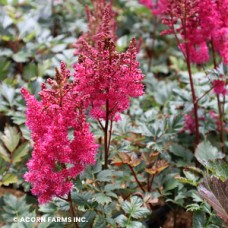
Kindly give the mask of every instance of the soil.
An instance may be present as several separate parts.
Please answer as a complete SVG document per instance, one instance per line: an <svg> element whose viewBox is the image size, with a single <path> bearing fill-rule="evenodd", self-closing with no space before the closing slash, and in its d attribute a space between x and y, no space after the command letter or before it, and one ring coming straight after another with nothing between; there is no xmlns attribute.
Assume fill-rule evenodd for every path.
<svg viewBox="0 0 228 228"><path fill-rule="evenodd" d="M24 195L24 193L20 191L14 189L8 188L6 188L0 187L0 197L4 195L5 194L10 193L8 194L12 194L17 197L20 197Z"/></svg>
<svg viewBox="0 0 228 228"><path fill-rule="evenodd" d="M167 217L165 224L161 227L164 228L191 228L192 226L192 213L186 211L182 209L177 209L179 210L171 211L169 212L167 216Z"/></svg>

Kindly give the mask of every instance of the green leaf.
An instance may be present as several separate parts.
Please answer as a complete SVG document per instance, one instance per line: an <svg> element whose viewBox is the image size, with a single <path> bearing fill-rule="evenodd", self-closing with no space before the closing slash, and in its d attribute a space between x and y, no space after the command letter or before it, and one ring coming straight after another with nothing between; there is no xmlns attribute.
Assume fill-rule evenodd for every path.
<svg viewBox="0 0 228 228"><path fill-rule="evenodd" d="M2 184L6 186L8 186L10 184L16 183L18 180L17 176L11 173L7 173L7 174L3 176L2 180Z"/></svg>
<svg viewBox="0 0 228 228"><path fill-rule="evenodd" d="M37 76L38 70L37 72L37 67L35 63L31 63L27 65L26 65L23 72L23 77L25 80L29 80Z"/></svg>
<svg viewBox="0 0 228 228"><path fill-rule="evenodd" d="M209 161L207 165L207 168L212 172L213 172L214 175L218 177L223 181L226 181L224 180L228 179L228 163L226 161L222 160L216 160L214 161Z"/></svg>
<svg viewBox="0 0 228 228"><path fill-rule="evenodd" d="M30 213L30 205L27 204L25 198L25 196L18 198L13 195L9 194L5 194L3 197L4 206L2 207L3 209L3 211L1 215L4 221L4 222L8 222L12 223L13 222L13 218L18 217L25 217L29 215Z"/></svg>
<svg viewBox="0 0 228 228"><path fill-rule="evenodd" d="M45 214L54 215L57 208L55 204L53 203L49 203L47 204L39 205L39 211L45 213Z"/></svg>
<svg viewBox="0 0 228 228"><path fill-rule="evenodd" d="M67 45L65 44L57 44L59 45L55 45L51 50L55 53L61 52L65 49Z"/></svg>
<svg viewBox="0 0 228 228"><path fill-rule="evenodd" d="M96 193L98 194L94 194L94 196L93 196L95 201L98 202L98 203L103 205L108 204L111 202L112 202L112 201L111 197L107 196L103 193Z"/></svg>
<svg viewBox="0 0 228 228"><path fill-rule="evenodd" d="M13 161L14 163L21 162L22 158L28 154L29 149L29 145L27 142L22 144L13 152Z"/></svg>
<svg viewBox="0 0 228 228"><path fill-rule="evenodd" d="M118 135L122 136L127 134L131 129L132 128L131 125L131 121L128 115L121 114L121 121L115 123L113 127L115 134Z"/></svg>
<svg viewBox="0 0 228 228"><path fill-rule="evenodd" d="M88 203L88 200L92 198L92 193L90 192L81 193L79 192L73 192L72 195L73 202L74 200L78 205L82 206Z"/></svg>
<svg viewBox="0 0 228 228"><path fill-rule="evenodd" d="M7 58L1 57L0 64L0 80L5 80L3 79L7 78L7 74L9 73L9 70L11 63Z"/></svg>
<svg viewBox="0 0 228 228"><path fill-rule="evenodd" d="M81 217L85 217L86 218L86 222L81 222L79 223L80 227L81 228L85 228L90 227L90 223L91 225L96 215L96 212L91 210L89 210Z"/></svg>
<svg viewBox="0 0 228 228"><path fill-rule="evenodd" d="M93 225L93 228L106 228L107 226L106 221L105 223L105 218L103 216L99 215L98 214L95 218Z"/></svg>
<svg viewBox="0 0 228 228"><path fill-rule="evenodd" d="M9 104L11 108L14 104L15 89L11 87L10 87L7 85L3 83L4 84L0 85L0 92L2 95L6 100Z"/></svg>
<svg viewBox="0 0 228 228"><path fill-rule="evenodd" d="M4 146L0 144L0 155L6 162L10 162L10 156L7 152L5 148L3 147Z"/></svg>
<svg viewBox="0 0 228 228"><path fill-rule="evenodd" d="M173 177L169 177L165 183L165 188L164 189L165 191L169 191L178 187L179 186L179 182L175 179Z"/></svg>
<svg viewBox="0 0 228 228"><path fill-rule="evenodd" d="M210 142L206 141L205 141L201 143L200 143L196 149L195 154L195 155L197 159L201 164L205 166L207 165L209 161L214 161L212 160L220 159L224 158L224 153L223 155L220 151L219 153L217 148L212 146Z"/></svg>
<svg viewBox="0 0 228 228"><path fill-rule="evenodd" d="M131 221L127 224L126 228L145 228L145 227L141 222L135 221Z"/></svg>
<svg viewBox="0 0 228 228"><path fill-rule="evenodd" d="M147 208L142 206L143 202L141 198L134 196L132 198L131 196L130 202L126 201L125 200L122 204L122 207L126 214L128 214L132 217L137 219L142 218L147 216L150 212Z"/></svg>
<svg viewBox="0 0 228 228"><path fill-rule="evenodd" d="M103 182L109 181L112 180L113 172L113 170L102 170L97 176L97 180Z"/></svg>
<svg viewBox="0 0 228 228"><path fill-rule="evenodd" d="M228 223L228 179L224 182L217 178L213 176L211 176L213 177L205 176L203 181L204 182L199 185L199 189L198 190L201 197L207 201L209 205L211 205L216 212L219 217L226 223Z"/></svg>
<svg viewBox="0 0 228 228"><path fill-rule="evenodd" d="M193 214L193 228L204 228L206 224L207 221L205 213L200 211L195 211Z"/></svg>
<svg viewBox="0 0 228 228"><path fill-rule="evenodd" d="M187 211L196 211L200 210L200 205L196 203L192 203L194 204L188 204L186 207Z"/></svg>
<svg viewBox="0 0 228 228"><path fill-rule="evenodd" d="M172 145L171 145L169 149L171 153L181 158L186 162L188 163L191 162L191 161L193 157L193 153L189 150L178 144L174 144Z"/></svg>
<svg viewBox="0 0 228 228"><path fill-rule="evenodd" d="M29 54L23 51L21 51L17 53L12 56L13 60L16 62L27 62L28 61L28 57L31 56Z"/></svg>
<svg viewBox="0 0 228 228"><path fill-rule="evenodd" d="M115 218L116 224L117 222L119 226L122 227L126 227L126 224L128 220L126 216L122 214L123 215L119 215L119 216Z"/></svg>
<svg viewBox="0 0 228 228"><path fill-rule="evenodd" d="M180 177L176 177L176 179L180 182L185 184L189 184L193 186L197 186L197 183L194 181L186 178Z"/></svg>
<svg viewBox="0 0 228 228"><path fill-rule="evenodd" d="M194 182L195 182L199 179L198 176L196 176L194 172L190 171L191 170L184 169L183 172L188 180L190 180Z"/></svg>
<svg viewBox="0 0 228 228"><path fill-rule="evenodd" d="M1 138L4 144L8 150L12 153L14 151L18 144L20 140L20 135L15 127L11 127L8 126L4 129L4 133Z"/></svg>

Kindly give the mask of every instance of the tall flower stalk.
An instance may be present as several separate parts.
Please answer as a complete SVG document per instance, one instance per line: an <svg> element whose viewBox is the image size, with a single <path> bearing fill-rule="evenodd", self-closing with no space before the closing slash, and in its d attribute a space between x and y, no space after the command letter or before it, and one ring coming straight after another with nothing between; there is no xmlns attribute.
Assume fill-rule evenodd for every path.
<svg viewBox="0 0 228 228"><path fill-rule="evenodd" d="M165 8L166 8L165 12L162 18L163 23L167 25L170 28L162 33L165 34L174 34L175 37L178 44L178 47L182 50L187 66L192 96L193 109L195 126L196 145L198 145L200 140L199 128L198 105L198 101L197 97L195 93L194 83L192 75L191 65L191 61L198 61L195 57L200 50L195 49L194 45L192 43L192 30L194 31L195 27L197 27L199 23L198 19L195 16L198 5L198 0L193 1L189 0L183 0L179 1L175 0L168 0ZM198 40L197 44L201 50L205 42ZM206 60L204 58L199 61L203 62Z"/></svg>
<svg viewBox="0 0 228 228"><path fill-rule="evenodd" d="M80 93L88 97L86 105L92 117L97 120L104 134L104 169L107 169L113 122L120 120L120 113L127 109L130 104L129 98L141 96L143 93L143 86L142 81L144 77L140 69L138 69L139 64L136 59L137 52L135 39L132 40L128 49L125 53L120 53L116 51L115 37L113 34L113 13L109 3L104 10L101 24L97 25L100 29L98 33L93 36L89 39L87 35L82 36L75 47L79 46L82 51L79 57L78 63L74 65L75 72L74 75L78 84L77 88Z"/></svg>
<svg viewBox="0 0 228 228"><path fill-rule="evenodd" d="M219 122L220 128L219 128L221 132L220 139L221 137L221 146L223 153L226 153L225 144L225 137L224 120L223 104L220 100L220 94L224 96L227 92L225 88L225 82L223 81L215 80L213 81L214 91L216 95L218 107L219 115ZM213 41L213 39L211 43L212 49L212 54L213 58L214 68L215 70L217 68L216 55L214 46ZM222 83L222 87L223 89L216 90L215 91L217 82Z"/></svg>
<svg viewBox="0 0 228 228"><path fill-rule="evenodd" d="M49 88L43 83L42 90L39 94L41 98L40 102L24 88L21 89L21 92L26 101L27 108L26 113L26 123L31 132L31 137L34 143L32 157L27 164L29 171L24 175L26 180L32 184L32 193L37 196L40 203L45 203L49 201L55 196L64 198L67 194L70 198L70 192L73 187L72 180L84 170L86 165L91 165L95 163L95 156L97 148L92 134L89 129L84 112L84 101L86 98L80 95L75 88L77 82L68 82L70 73L66 68L66 64L62 63L60 71L56 68L56 75L54 80L48 79Z"/></svg>
<svg viewBox="0 0 228 228"><path fill-rule="evenodd" d="M193 78L191 68L192 63L202 64L208 62L210 59L208 43L212 43L212 52L215 69L217 66L215 58L216 52L220 55L222 61L226 64L228 63L228 16L228 0L223 1L219 0L206 0L202 1L198 0L157 0L155 4L150 0L139 0L139 2L149 8L152 13L161 17L163 24L167 25L168 29L163 32L163 34L174 34L178 44L178 46L184 55L187 67L192 95L194 119L195 124L196 146L199 142L200 138L199 129L198 106L198 100L195 92ZM223 123L223 118L222 104L219 99L219 95L216 93L220 118L221 140L223 152L225 149L225 135ZM216 81L211 84L217 84Z"/></svg>

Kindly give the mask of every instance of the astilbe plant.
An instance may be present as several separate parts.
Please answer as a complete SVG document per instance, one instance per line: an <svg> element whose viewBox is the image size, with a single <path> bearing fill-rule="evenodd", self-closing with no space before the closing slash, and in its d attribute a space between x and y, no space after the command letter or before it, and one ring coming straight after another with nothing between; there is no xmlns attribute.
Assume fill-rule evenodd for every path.
<svg viewBox="0 0 228 228"><path fill-rule="evenodd" d="M21 92L26 101L27 108L26 113L26 124L31 132L31 137L34 143L32 156L27 165L29 170L24 176L26 180L32 184L32 193L38 196L39 203L45 203L51 200L53 196L63 197L70 193L73 186L72 180L85 169L85 165L91 165L95 163L95 157L97 146L94 141L94 138L89 129L84 112L84 105L83 101L85 98L78 93L75 88L76 82L68 83L70 72L66 68L66 64L62 62L60 71L56 68L56 75L54 80L48 79L49 89L43 83L42 90L39 94L41 98L40 102L24 88L21 89ZM73 131L73 137L69 137L69 131Z"/></svg>
<svg viewBox="0 0 228 228"><path fill-rule="evenodd" d="M87 32L81 35L75 43L74 45L75 49L75 55L80 55L86 51L83 47L83 41L85 41L92 46L95 46L96 42L96 38L95 35L96 35L101 31L106 30L109 34L113 41L116 42L117 40L116 29L117 29L115 17L116 17L116 13L112 8L112 1L108 3L104 0L92 0L93 10L89 9L88 5L85 8L87 16L88 30ZM104 21L104 15L106 16L105 20L107 21L106 25L109 25L105 28L102 26L104 26L103 19Z"/></svg>
<svg viewBox="0 0 228 228"><path fill-rule="evenodd" d="M120 119L119 114L128 108L130 103L130 97L138 97L144 94L142 81L144 76L139 68L138 70L139 64L136 59L137 50L136 45L136 40L133 39L128 49L125 53L120 53L116 51L115 36L113 36L113 14L109 4L105 9L102 18L99 32L91 38L95 41L91 44L82 36L80 39L80 43L83 47L83 51L79 58L78 62L74 66L75 71L74 75L78 83L77 89L82 94L88 97L86 106L90 109L90 115L98 121L104 133L105 164L104 167L107 168L108 162L108 158L112 128L112 122ZM101 124L103 120L105 123Z"/></svg>
<svg viewBox="0 0 228 228"><path fill-rule="evenodd" d="M128 50L124 53L118 53L115 49L115 45L112 40L104 35L99 35L98 40L97 48L93 48L86 43L84 43L84 47L87 51L88 55L80 57L80 62L74 65L75 73L75 78L79 81L77 89L82 93L91 97L87 100L90 107L90 113L93 118L99 120L119 120L119 113L125 111L129 106L129 98L141 96L143 93L143 88L142 81L144 77L140 70L138 68L139 64L136 60L136 46L135 39L132 40Z"/></svg>
<svg viewBox="0 0 228 228"><path fill-rule="evenodd" d="M161 17L163 23L167 25L169 29L164 31L163 34L180 34L182 39L180 40L177 36L179 48L182 50L185 55L189 54L191 62L196 63L203 63L208 62L210 57L209 54L208 44L212 44L214 51L218 52L225 63L228 63L228 53L227 55L228 39L228 1L215 0L207 0L203 1L195 0L159 0L155 3L151 0L139 0L140 3L151 9L152 13Z"/></svg>
<svg viewBox="0 0 228 228"><path fill-rule="evenodd" d="M192 63L201 64L207 63L210 59L209 51L209 47L211 47L212 53L212 57L214 64L214 68L217 68L216 53L217 52L226 65L227 62L228 30L228 19L227 17L228 13L227 0L223 1L217 0L207 0L203 1L195 0L162 0L156 1L156 4L149 0L141 0L140 2L147 7L151 9L152 13L159 16L164 24L168 26L168 29L162 32L162 34L174 34L179 48L183 52L187 66L192 94L194 119L193 119L195 128L194 132L196 136L196 145L198 144L200 139L199 128L198 105L199 100L195 92L194 84L192 74L191 65ZM221 129L221 141L224 149L224 143L225 141L223 125L223 117L224 115L221 101L219 95L225 96L226 92L226 83L219 79L220 80L215 80L211 83L213 90L217 97L218 108L219 112Z"/></svg>

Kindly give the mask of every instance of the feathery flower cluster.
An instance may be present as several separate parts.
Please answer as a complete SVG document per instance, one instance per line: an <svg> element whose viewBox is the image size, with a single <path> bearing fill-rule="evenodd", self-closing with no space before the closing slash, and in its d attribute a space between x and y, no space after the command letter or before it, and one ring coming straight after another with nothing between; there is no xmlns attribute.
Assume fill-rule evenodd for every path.
<svg viewBox="0 0 228 228"><path fill-rule="evenodd" d="M151 10L151 12L155 15L161 15L166 11L167 5L167 0L158 0L154 2L153 0L139 0L140 3Z"/></svg>
<svg viewBox="0 0 228 228"><path fill-rule="evenodd" d="M182 131L187 131L192 134L193 133L195 132L195 122L193 113L188 113L190 114L185 114L184 116L185 122L184 127Z"/></svg>
<svg viewBox="0 0 228 228"><path fill-rule="evenodd" d="M79 57L79 61L74 66L75 72L74 76L78 83L78 91L83 94L90 97L87 101L87 107L90 106L90 113L93 118L97 119L112 120L117 121L119 117L118 113L123 111L129 107L129 98L141 96L143 93L143 86L142 81L144 77L140 69L138 69L139 64L136 60L136 56L137 52L136 47L136 39L132 40L128 50L124 53L118 53L116 50L115 40L113 40L112 26L110 27L110 23L113 24L112 19L112 13L109 6L105 8L104 13L100 27L100 31L93 37L94 41L93 45L89 44L83 37L80 40L83 50L82 54Z"/></svg>
<svg viewBox="0 0 228 228"><path fill-rule="evenodd" d="M104 0L92 0L93 10L90 10L87 5L85 9L86 10L88 25L88 29L87 33L85 33L80 37L79 38L74 45L75 49L75 55L79 55L83 53L85 51L82 44L84 40L85 41L92 46L94 46L96 42L96 38L95 36L101 31L105 29L106 29L106 33L109 33L110 39L111 37L114 42L117 40L116 29L116 23L115 18L117 13L113 11L112 6L112 2L108 3ZM107 28L103 28L104 23L103 22L104 18L104 14L106 16L105 20L109 22L105 24L109 26Z"/></svg>
<svg viewBox="0 0 228 228"><path fill-rule="evenodd" d="M137 54L135 38L132 40L128 50L124 53L118 53L115 49L114 43L107 37L99 36L98 38L97 48L90 47L85 41L84 47L87 51L87 55L80 58L80 62L74 65L75 73L75 78L79 81L78 86L78 90L85 95L90 95L90 99L88 99L91 110L90 114L96 119L106 119L108 114L110 120L118 120L118 113L123 111L129 107L129 97L137 97L143 95L143 86L142 81L144 77L140 70L138 68L139 64L136 60L136 52Z"/></svg>
<svg viewBox="0 0 228 228"><path fill-rule="evenodd" d="M220 95L220 94L225 96L227 94L226 83L224 80L216 79L217 80L213 80L212 84L213 86L213 90L215 94Z"/></svg>
<svg viewBox="0 0 228 228"><path fill-rule="evenodd" d="M184 119L185 121L183 129L180 132L180 133L184 131L185 131L191 134L195 133L195 120L193 110L192 111L184 115ZM199 120L202 122L206 121L205 120L205 116L203 115L201 116L200 116Z"/></svg>
<svg viewBox="0 0 228 228"><path fill-rule="evenodd" d="M24 88L21 89L21 92L26 101L27 106L26 115L27 120L26 124L31 131L31 137L34 142L34 147L31 160L27 164L29 170L25 175L25 179L32 184L32 193L38 196L39 203L45 203L55 196L63 196L69 193L73 186L71 180L84 170L86 164L95 164L94 157L96 153L97 146L94 142L93 136L89 129L89 126L86 122L86 118L83 112L83 97L79 95L75 88L75 82L69 83L68 81L70 73L66 68L65 64L61 62L61 70L56 70L55 80L48 79L49 89L44 83L42 86L42 91L38 94L42 97L40 102ZM72 136L70 138L70 131Z"/></svg>
<svg viewBox="0 0 228 228"><path fill-rule="evenodd" d="M179 47L185 55L189 55L191 62L196 63L204 63L209 61L210 55L209 57L208 43L211 43L213 47L213 51L217 51L220 55L224 63L228 64L228 0L203 0L205 1L197 0L158 0L157 5L157 11L154 3L150 0L141 0L140 2L149 8L154 14L158 14L162 18L162 22L170 28L162 33L165 34L180 34L183 41L179 41Z"/></svg>
<svg viewBox="0 0 228 228"><path fill-rule="evenodd" d="M219 118L220 118L218 114L213 110L212 110L208 112L210 113L209 114L215 123L217 127L217 130L220 131L221 131L221 124ZM223 124L223 127L225 127L225 122L221 123Z"/></svg>

